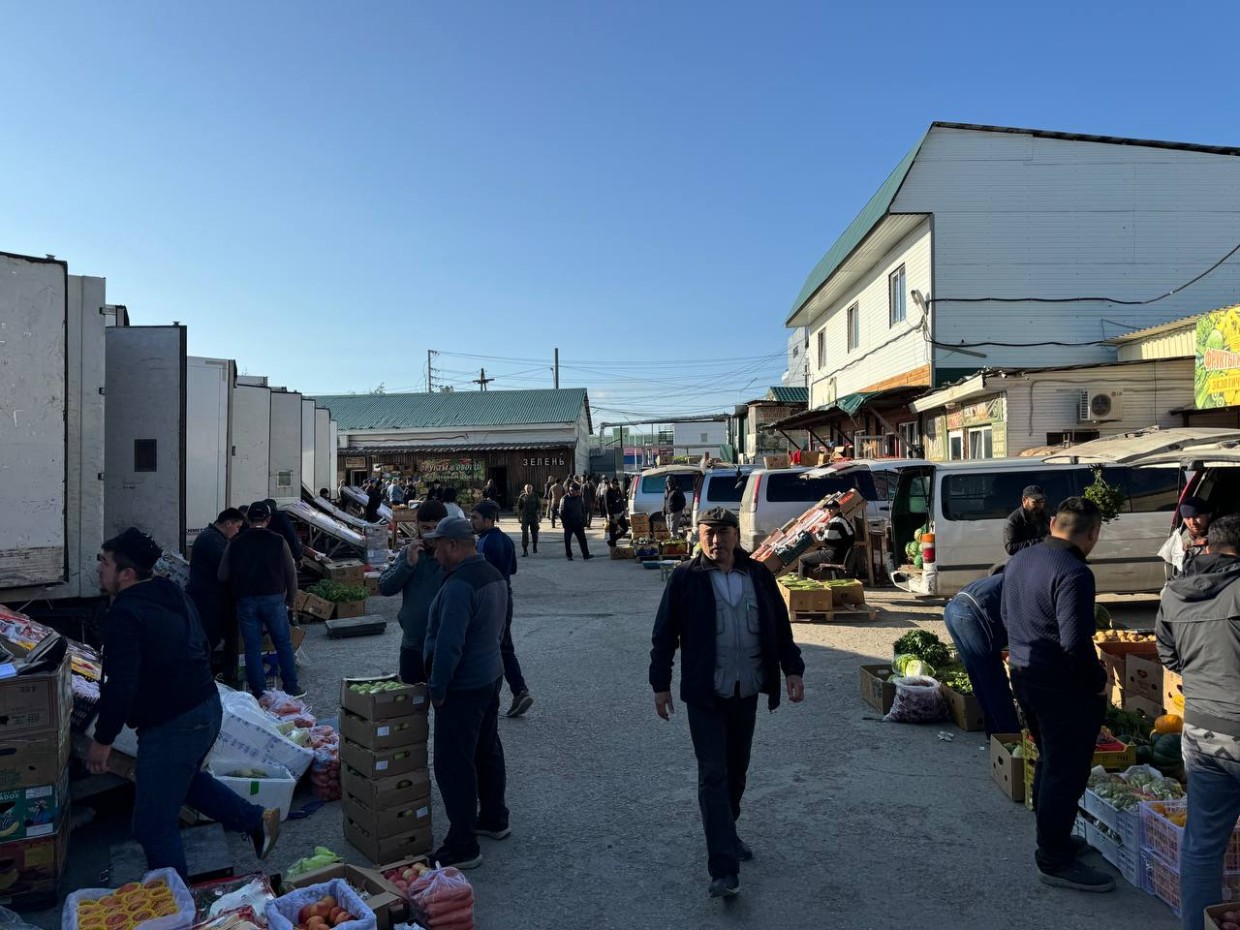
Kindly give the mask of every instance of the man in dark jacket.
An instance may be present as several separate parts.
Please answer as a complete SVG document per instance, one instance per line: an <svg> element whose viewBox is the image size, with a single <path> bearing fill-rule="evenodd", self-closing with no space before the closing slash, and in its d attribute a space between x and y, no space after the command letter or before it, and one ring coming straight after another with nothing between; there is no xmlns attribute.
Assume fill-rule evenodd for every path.
<svg viewBox="0 0 1240 930"><path fill-rule="evenodd" d="M739 892L739 862L751 860L753 853L735 831L749 763L759 693L766 693L771 712L779 706L781 669L787 679L787 694L793 703L802 701L804 663L793 638L787 610L771 572L740 549L738 517L724 508L714 508L699 516L700 555L673 571L660 605L653 630L649 681L655 693L656 713L666 721L674 710L671 692L673 659L678 647L681 652L681 699L685 704L698 767L698 799L707 842L711 897L732 896Z"/></svg>
<svg viewBox="0 0 1240 930"><path fill-rule="evenodd" d="M560 502L559 511L563 529L566 558L573 561L571 542L575 535L583 560L591 559L584 530L585 522L585 505L581 493L580 485L574 482L569 485L567 493Z"/></svg>
<svg viewBox="0 0 1240 930"><path fill-rule="evenodd" d="M613 477L605 494L605 511L607 522L609 547L614 547L617 541L627 530L627 501L618 480Z"/></svg>
<svg viewBox="0 0 1240 930"><path fill-rule="evenodd" d="M295 565L300 564L303 551L303 547L290 518L283 512L279 510L274 499L265 499L270 515L269 528L283 537L289 546Z"/></svg>
<svg viewBox="0 0 1240 930"><path fill-rule="evenodd" d="M1049 522L1045 512L1045 494L1040 486L1030 485L1023 490L1021 507L1011 513L1005 524L1003 534L1005 551L1010 556L1023 549L1036 545L1050 534Z"/></svg>
<svg viewBox="0 0 1240 930"><path fill-rule="evenodd" d="M518 497L515 510L522 532L522 556L528 556L532 536L533 552L537 554L538 539L541 516L541 509L542 501L535 492L533 485L527 483L522 494Z"/></svg>
<svg viewBox="0 0 1240 930"><path fill-rule="evenodd" d="M237 632L235 618L230 609L226 589L218 579L219 566L230 540L238 534L245 519L243 514L235 508L227 508L218 515L216 521L201 533L194 542L190 552L189 577L186 592L194 603L211 653L223 642L223 667L229 681L237 673Z"/></svg>
<svg viewBox="0 0 1240 930"><path fill-rule="evenodd" d="M402 630L399 670L401 680L407 684L425 683L426 677L423 661L423 651L429 619L429 608L442 583L443 571L434 557L435 541L426 538L447 514L442 502L428 500L419 507L416 515L419 538L410 542L379 578L378 589L382 596L402 595L402 603L397 617Z"/></svg>
<svg viewBox="0 0 1240 930"><path fill-rule="evenodd" d="M221 561L218 580L228 583L235 601L238 621L244 643L247 685L256 698L261 696L267 688L262 659L263 634L265 629L275 647L284 691L298 698L304 694L298 683L294 656L290 636L289 615L297 590L297 573L292 554L286 541L269 528L271 513L265 501L251 504L248 512L251 528L231 541Z"/></svg>
<svg viewBox="0 0 1240 930"><path fill-rule="evenodd" d="M591 475L586 475L582 483L582 495L586 529L591 527L595 509L595 504L597 492L597 487Z"/></svg>
<svg viewBox="0 0 1240 930"><path fill-rule="evenodd" d="M663 509L667 528L674 537L679 535L686 505L686 496L677 482L676 476L670 474L666 480Z"/></svg>
<svg viewBox="0 0 1240 930"><path fill-rule="evenodd" d="M944 607L944 623L968 674L978 701L984 713L986 733L1015 733L1021 729L1010 684L1004 668L1002 654L1008 644L1007 633L1002 623L1001 612L1003 579L1002 565L997 572L966 585Z"/></svg>
<svg viewBox="0 0 1240 930"><path fill-rule="evenodd" d="M379 513L383 500L383 492L377 480L372 479L365 488L367 499L364 515L365 522L375 523L379 521Z"/></svg>
<svg viewBox="0 0 1240 930"><path fill-rule="evenodd" d="M1075 496L1060 504L1048 540L1017 552L1004 569L1000 609L1008 639L1012 689L1040 753L1033 786L1037 833L1036 865L1043 883L1085 891L1111 891L1114 887L1113 877L1078 863L1072 835L1078 801L1087 784L1096 742L1105 715L1107 678L1094 647L1095 579L1085 560L1100 538L1101 514L1095 503Z"/></svg>
<svg viewBox="0 0 1240 930"><path fill-rule="evenodd" d="M505 678L512 694L512 702L505 716L512 718L522 716L532 705L533 701L516 655L511 631L513 615L513 603L511 577L517 570L515 547L509 537L495 525L499 515L499 504L490 500L484 500L475 505L470 514L471 525L478 536L477 550L504 578L507 585L508 601L501 650Z"/></svg>
<svg viewBox="0 0 1240 930"><path fill-rule="evenodd" d="M1223 876L1225 852L1240 814L1240 516L1229 515L1212 522L1208 532L1209 553L1195 556L1191 573L1173 579L1164 587L1156 627L1159 655L1164 665L1183 676L1184 720L1182 738L1184 763L1188 781L1188 814L1179 861L1181 905L1186 930L1202 929L1204 908L1223 899Z"/></svg>
<svg viewBox="0 0 1240 930"><path fill-rule="evenodd" d="M152 568L163 553L157 543L133 527L104 543L98 561L99 586L114 599L103 623L103 680L93 738L86 761L92 774L106 773L113 742L126 723L137 731L138 740L132 829L146 856L149 869L172 868L188 881L189 875L179 830L179 812L185 803L230 829L250 835L259 858L265 858L278 837L281 811L250 804L201 769L219 733L223 708L212 676L206 640L191 602L172 580L153 576Z"/></svg>

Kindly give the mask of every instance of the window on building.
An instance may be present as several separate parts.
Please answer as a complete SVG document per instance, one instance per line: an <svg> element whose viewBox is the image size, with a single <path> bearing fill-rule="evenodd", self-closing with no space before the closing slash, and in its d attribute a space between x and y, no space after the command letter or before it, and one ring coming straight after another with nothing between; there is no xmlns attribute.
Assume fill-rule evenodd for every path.
<svg viewBox="0 0 1240 930"><path fill-rule="evenodd" d="M972 428L968 430L969 459L988 459L993 458L993 438L992 427L986 426L984 427Z"/></svg>
<svg viewBox="0 0 1240 930"><path fill-rule="evenodd" d="M704 432L700 434L700 443L708 443L708 433Z"/></svg>
<svg viewBox="0 0 1240 930"><path fill-rule="evenodd" d="M953 430L948 432L948 459L952 461L963 460L964 456L964 435L962 430Z"/></svg>
<svg viewBox="0 0 1240 930"><path fill-rule="evenodd" d="M135 439L134 444L134 472L157 472L157 439Z"/></svg>
<svg viewBox="0 0 1240 930"><path fill-rule="evenodd" d="M893 325L906 319L906 303L907 295L906 290L905 267L901 266L889 275L889 325Z"/></svg>
<svg viewBox="0 0 1240 930"><path fill-rule="evenodd" d="M859 348L860 338L859 311L859 305L855 304L846 310L847 339L847 348L849 352Z"/></svg>
<svg viewBox="0 0 1240 930"><path fill-rule="evenodd" d="M900 442L900 454L907 457L913 454L912 450L919 442L918 425L916 421L897 424L897 428Z"/></svg>
<svg viewBox="0 0 1240 930"><path fill-rule="evenodd" d="M826 357L826 332L825 327L817 333L817 366L821 368L825 367Z"/></svg>

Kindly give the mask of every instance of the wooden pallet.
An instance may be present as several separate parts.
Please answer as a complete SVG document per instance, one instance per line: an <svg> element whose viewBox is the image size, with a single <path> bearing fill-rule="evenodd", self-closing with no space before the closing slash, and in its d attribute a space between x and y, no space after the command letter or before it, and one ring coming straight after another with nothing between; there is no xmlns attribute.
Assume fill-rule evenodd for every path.
<svg viewBox="0 0 1240 930"><path fill-rule="evenodd" d="M873 622L877 620L879 611L876 607L867 605L861 607L836 609L827 611L804 611L790 612L790 621L795 622L822 623L854 623Z"/></svg>

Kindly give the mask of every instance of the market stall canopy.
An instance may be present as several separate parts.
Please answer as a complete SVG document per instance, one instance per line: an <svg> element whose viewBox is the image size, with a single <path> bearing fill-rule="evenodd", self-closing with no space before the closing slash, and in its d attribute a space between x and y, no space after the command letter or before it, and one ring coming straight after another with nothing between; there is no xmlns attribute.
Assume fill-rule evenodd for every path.
<svg viewBox="0 0 1240 930"><path fill-rule="evenodd" d="M1195 447L1229 441L1240 441L1240 430L1220 428L1174 428L1162 429L1156 426L1119 435L1090 441L1062 450L1042 459L1049 464L1130 464L1155 455L1172 456L1165 461L1177 461L1182 456L1187 458Z"/></svg>
<svg viewBox="0 0 1240 930"><path fill-rule="evenodd" d="M812 429L840 419L841 415L852 418L866 405L897 405L925 391L924 387L912 386L850 393L817 408L792 415L766 425L762 429L772 431Z"/></svg>

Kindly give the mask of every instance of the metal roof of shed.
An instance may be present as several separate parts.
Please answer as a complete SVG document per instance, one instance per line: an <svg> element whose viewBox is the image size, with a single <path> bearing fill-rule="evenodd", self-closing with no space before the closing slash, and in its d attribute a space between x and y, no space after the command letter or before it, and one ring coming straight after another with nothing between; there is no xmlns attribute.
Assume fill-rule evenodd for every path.
<svg viewBox="0 0 1240 930"><path fill-rule="evenodd" d="M588 412L588 397L586 388L536 390L338 395L314 395L318 404L329 408L341 431L374 430L431 429L561 423L575 423L585 406Z"/></svg>

